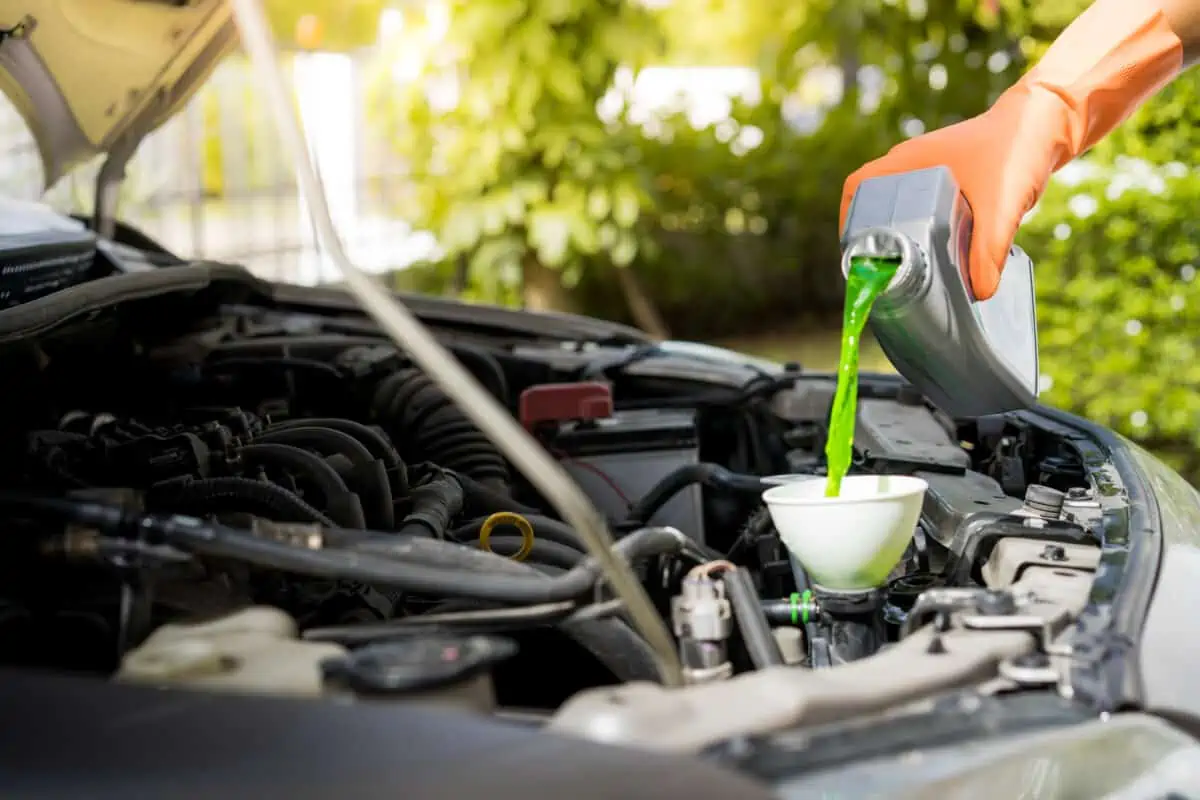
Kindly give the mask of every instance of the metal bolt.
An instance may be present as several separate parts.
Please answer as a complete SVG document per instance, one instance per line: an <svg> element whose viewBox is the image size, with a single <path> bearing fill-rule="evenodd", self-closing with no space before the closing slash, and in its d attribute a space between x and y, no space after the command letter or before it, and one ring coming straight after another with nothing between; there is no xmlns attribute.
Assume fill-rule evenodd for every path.
<svg viewBox="0 0 1200 800"><path fill-rule="evenodd" d="M1024 500L1025 507L1031 512L1048 519L1057 519L1061 512L1065 498L1065 494L1050 487L1038 484L1032 484L1027 487Z"/></svg>
<svg viewBox="0 0 1200 800"><path fill-rule="evenodd" d="M1088 488L1076 487L1068 490L1066 496L1067 500L1086 500L1090 498L1091 492Z"/></svg>
<svg viewBox="0 0 1200 800"><path fill-rule="evenodd" d="M1042 668L1050 666L1050 659L1042 652L1025 654L1014 658L1012 662L1014 666L1025 668Z"/></svg>
<svg viewBox="0 0 1200 800"><path fill-rule="evenodd" d="M1064 546L1054 544L1045 547L1041 554L1041 558L1051 561L1060 562L1068 560Z"/></svg>

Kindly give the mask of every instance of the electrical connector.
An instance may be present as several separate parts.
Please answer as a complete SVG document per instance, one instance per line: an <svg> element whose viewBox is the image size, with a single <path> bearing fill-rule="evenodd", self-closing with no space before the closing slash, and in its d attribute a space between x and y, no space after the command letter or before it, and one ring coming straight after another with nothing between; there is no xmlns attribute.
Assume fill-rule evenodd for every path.
<svg viewBox="0 0 1200 800"><path fill-rule="evenodd" d="M678 640L685 681L689 683L701 683L730 677L733 668L727 657L727 640L732 631L733 621L731 605L726 596L724 582L704 575L689 575L684 579L680 594L672 598L671 607L674 632Z"/></svg>

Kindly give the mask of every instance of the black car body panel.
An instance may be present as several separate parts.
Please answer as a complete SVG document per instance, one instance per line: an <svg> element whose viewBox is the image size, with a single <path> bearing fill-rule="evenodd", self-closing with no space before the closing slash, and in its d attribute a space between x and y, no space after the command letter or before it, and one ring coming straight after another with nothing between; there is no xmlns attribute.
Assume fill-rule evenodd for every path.
<svg viewBox="0 0 1200 800"><path fill-rule="evenodd" d="M0 707L9 721L0 732L0 797L167 798L382 798L412 800L478 797L525 798L719 799L762 800L774 796L760 783L698 760L610 747L441 709L400 704L357 705L102 684L86 679L7 672L0 675Z"/></svg>

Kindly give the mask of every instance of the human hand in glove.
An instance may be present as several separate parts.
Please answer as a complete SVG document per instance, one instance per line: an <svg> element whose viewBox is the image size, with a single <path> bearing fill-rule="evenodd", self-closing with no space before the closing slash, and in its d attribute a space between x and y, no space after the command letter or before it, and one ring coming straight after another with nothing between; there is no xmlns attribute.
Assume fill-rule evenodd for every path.
<svg viewBox="0 0 1200 800"><path fill-rule="evenodd" d="M989 299L994 293L1020 221L1042 195L1051 174L1093 145L1178 74L1194 47L1200 40L1200 0L1098 0L1061 33L1041 61L980 116L907 140L848 176L843 189L839 227L843 228L854 193L864 179L937 166L948 166L972 210L974 222L969 257L970 288L977 299Z"/></svg>

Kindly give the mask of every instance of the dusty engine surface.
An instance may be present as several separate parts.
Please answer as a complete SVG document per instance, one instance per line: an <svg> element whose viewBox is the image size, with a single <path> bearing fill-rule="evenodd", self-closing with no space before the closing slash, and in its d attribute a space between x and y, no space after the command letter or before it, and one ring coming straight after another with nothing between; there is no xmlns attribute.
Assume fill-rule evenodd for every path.
<svg viewBox="0 0 1200 800"><path fill-rule="evenodd" d="M0 562L0 658L5 664L94 673L123 681L224 690L446 701L480 711L557 708L583 688L660 680L654 653L625 617L579 538L439 388L360 319L228 304L198 312L148 303L138 317L100 316L0 352L0 366L19 387L0 426L0 501L13 531ZM618 556L630 562L674 635L687 681L707 684L785 664L824 670L885 651L927 621L941 589L1005 590L1037 559L1011 541L1051 547L1061 569L1095 569L1086 475L1079 456L1057 438L1010 421L959 424L939 414L895 381L863 388L856 470L921 476L930 486L914 541L884 587L848 596L814 585L784 547L760 498L766 487L823 472L822 450L832 386L827 379L664 345L581 345L448 333L445 344L577 480L609 520Z"/></svg>
<svg viewBox="0 0 1200 800"><path fill-rule="evenodd" d="M51 497L118 508L132 517L192 518L219 531L240 531L271 552L250 553L210 532L183 553L153 533L109 530L75 521L62 535L43 536L54 514L33 514L28 523L36 535L4 562L0 649L14 663L173 681L194 674L217 686L220 663L249 663L240 637L210 637L210 627L250 609L280 610L293 622L291 635L268 626L296 657L310 640L324 649L426 632L468 637L502 633L517 639L514 653L493 641L504 703L552 707L581 686L658 676L647 646L613 608L572 619L578 588L594 585L597 573L576 533L559 520L458 408L403 356L355 323L235 307L150 343L120 331L99 344L86 332L49 342L31 363L19 352L9 357L30 388L0 433L5 489L11 496ZM527 424L589 491L619 531L668 524L686 534L645 531L623 540L665 608L685 568L723 553L705 544L705 522L732 533L753 502L759 483L699 458L732 452L725 416L675 396L614 408L608 381L604 416L560 403L556 413L525 414ZM600 384L579 379L583 357L565 364L555 348L550 359L478 343L453 342L454 352L516 416L535 407L538 395ZM164 624L175 642L196 624L195 663L185 658L176 671L139 669L140 647L159 647ZM421 575L390 575L384 560L414 559L428 568ZM736 485L733 496L702 504L704 485ZM501 611L543 596L547 600L508 622ZM309 674L298 685L311 690L322 683ZM482 640L470 639L458 650L478 649Z"/></svg>

